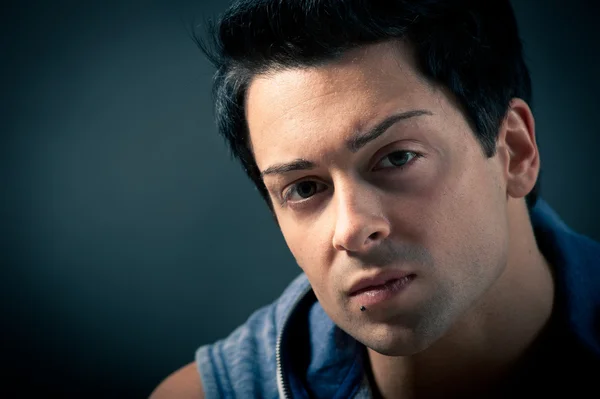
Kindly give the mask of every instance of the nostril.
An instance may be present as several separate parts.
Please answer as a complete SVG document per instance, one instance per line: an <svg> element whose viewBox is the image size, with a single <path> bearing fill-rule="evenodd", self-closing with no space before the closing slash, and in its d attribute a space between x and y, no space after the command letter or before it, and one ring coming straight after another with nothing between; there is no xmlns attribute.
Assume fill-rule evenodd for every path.
<svg viewBox="0 0 600 399"><path fill-rule="evenodd" d="M380 232L376 232L372 233L369 237L370 240L378 240L380 238L381 234Z"/></svg>

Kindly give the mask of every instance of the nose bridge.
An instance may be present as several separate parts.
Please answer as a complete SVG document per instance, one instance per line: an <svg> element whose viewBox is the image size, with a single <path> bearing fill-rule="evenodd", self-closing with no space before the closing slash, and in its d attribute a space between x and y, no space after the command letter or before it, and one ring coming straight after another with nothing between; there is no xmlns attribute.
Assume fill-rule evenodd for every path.
<svg viewBox="0 0 600 399"><path fill-rule="evenodd" d="M380 195L375 187L370 187L366 182L362 182L357 179L345 179L336 185L334 197L335 197L336 215L333 244L337 249L358 252L366 250L389 235L390 226L383 211Z"/></svg>
<svg viewBox="0 0 600 399"><path fill-rule="evenodd" d="M367 185L357 181L358 179L346 179L336 185L336 200L338 208L338 211L343 211L360 214L365 213L376 213L378 206L378 198L373 188L364 187Z"/></svg>

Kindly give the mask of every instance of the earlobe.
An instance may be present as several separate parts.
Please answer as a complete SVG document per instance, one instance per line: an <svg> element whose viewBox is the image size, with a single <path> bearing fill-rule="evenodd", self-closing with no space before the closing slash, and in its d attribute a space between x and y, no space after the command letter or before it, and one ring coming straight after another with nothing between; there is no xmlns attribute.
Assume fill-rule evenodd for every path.
<svg viewBox="0 0 600 399"><path fill-rule="evenodd" d="M507 193L510 197L517 198L525 197L533 188L538 177L540 164L539 153L536 141L534 118L530 108L526 102L520 99L516 98L510 101L509 109L503 122L499 136L501 146L504 146L508 157L506 164L507 189Z"/></svg>

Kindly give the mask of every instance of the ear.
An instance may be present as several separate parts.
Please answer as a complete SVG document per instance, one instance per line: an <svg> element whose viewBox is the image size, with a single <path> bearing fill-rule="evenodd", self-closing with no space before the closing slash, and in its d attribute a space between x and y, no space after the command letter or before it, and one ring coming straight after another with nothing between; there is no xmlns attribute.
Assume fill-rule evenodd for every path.
<svg viewBox="0 0 600 399"><path fill-rule="evenodd" d="M535 122L530 108L526 102L518 98L513 98L510 103L508 111L500 128L497 141L497 152L500 156L506 182L507 195L514 198L523 198L533 189L539 175L540 159L535 134Z"/></svg>

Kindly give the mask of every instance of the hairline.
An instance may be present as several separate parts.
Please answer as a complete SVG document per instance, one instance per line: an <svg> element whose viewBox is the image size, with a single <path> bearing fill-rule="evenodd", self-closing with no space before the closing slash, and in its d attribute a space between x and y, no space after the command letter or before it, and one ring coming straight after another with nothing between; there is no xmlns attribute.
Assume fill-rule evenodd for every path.
<svg viewBox="0 0 600 399"><path fill-rule="evenodd" d="M470 134L474 135L484 156L489 158L495 155L496 145L492 150L492 154L488 155L484 144L480 138L475 123L463 103L447 85L441 82L437 82L427 76L418 64L414 46L407 37L391 37L383 40L352 46L338 54L323 56L317 59L305 62L297 61L297 64L290 63L290 65L274 60L269 61L266 66L253 71L252 68L244 65L234 69L242 70L247 80L242 83L243 89L243 99L242 106L244 118L246 141L253 163L258 168L255 157L248 123L247 110L248 97L250 87L256 79L271 77L278 73L294 70L305 70L329 66L344 62L350 53L385 43L397 43L406 47L409 62L417 78L428 87L435 91L441 90L451 105L457 108L466 121L470 129ZM399 47L395 46L390 46L397 54L401 55ZM510 106L506 104L505 115L509 110ZM265 184L259 169L259 178ZM499 135L496 131L496 140Z"/></svg>

